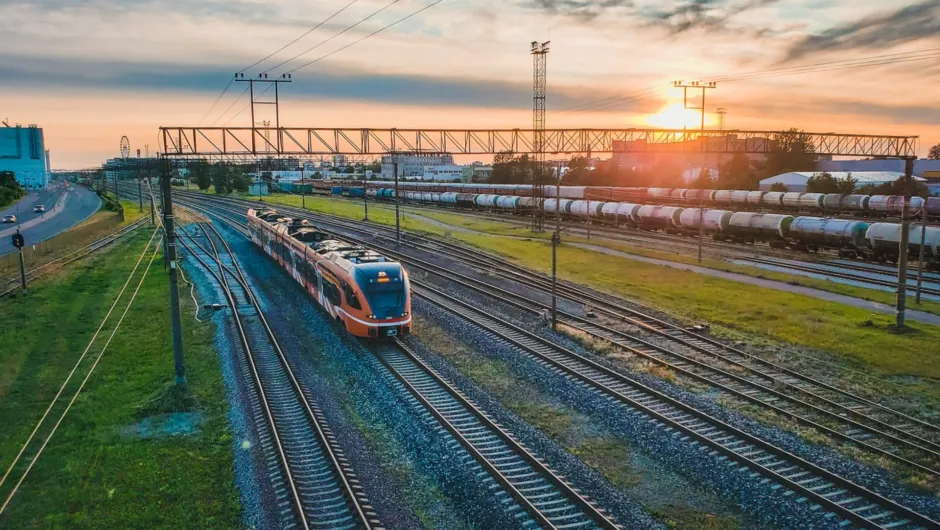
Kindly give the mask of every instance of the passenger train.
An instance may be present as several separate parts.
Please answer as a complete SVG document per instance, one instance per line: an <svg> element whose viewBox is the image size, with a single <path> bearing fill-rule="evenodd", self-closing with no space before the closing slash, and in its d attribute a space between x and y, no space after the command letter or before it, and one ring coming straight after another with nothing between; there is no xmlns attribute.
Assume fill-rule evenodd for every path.
<svg viewBox="0 0 940 530"><path fill-rule="evenodd" d="M342 323L347 331L358 337L379 338L406 335L412 331L411 292L408 274L402 265L372 250L335 239L304 220L290 218L270 209L252 210L248 210L248 226L252 241L280 264L326 311L331 317Z"/></svg>

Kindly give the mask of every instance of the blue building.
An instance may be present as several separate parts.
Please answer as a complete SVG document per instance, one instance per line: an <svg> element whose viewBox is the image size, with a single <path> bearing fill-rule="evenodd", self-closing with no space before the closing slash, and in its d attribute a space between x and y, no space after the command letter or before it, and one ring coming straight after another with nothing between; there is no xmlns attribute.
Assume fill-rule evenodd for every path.
<svg viewBox="0 0 940 530"><path fill-rule="evenodd" d="M49 178L48 153L44 148L43 130L33 125L26 127L18 126L10 126L4 123L0 127L0 171L13 171L18 182L24 187L30 189L37 189L46 188Z"/></svg>

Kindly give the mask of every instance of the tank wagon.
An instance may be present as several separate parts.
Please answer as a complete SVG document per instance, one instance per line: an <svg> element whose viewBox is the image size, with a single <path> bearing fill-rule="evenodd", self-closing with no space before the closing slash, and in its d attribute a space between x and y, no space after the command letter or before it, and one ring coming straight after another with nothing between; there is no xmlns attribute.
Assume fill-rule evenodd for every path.
<svg viewBox="0 0 940 530"><path fill-rule="evenodd" d="M752 244L757 241L767 241L772 248L785 248L790 226L794 220L792 216L773 214L766 214L743 212L733 213L730 218L726 237L723 233L721 239L728 237L734 241Z"/></svg>
<svg viewBox="0 0 940 530"><path fill-rule="evenodd" d="M866 234L868 242L872 252L872 258L877 261L896 262L899 256L902 225L894 223L875 223L870 226ZM932 268L940 269L940 228L927 226L925 237L925 259ZM919 256L922 225L918 224L910 224L908 252L911 257Z"/></svg>
<svg viewBox="0 0 940 530"><path fill-rule="evenodd" d="M827 218L805 217L796 217L790 226L789 235L795 242L794 249L816 251L822 248L838 250L840 257L855 258L865 254L867 247L867 234L869 227L868 223L857 221Z"/></svg>

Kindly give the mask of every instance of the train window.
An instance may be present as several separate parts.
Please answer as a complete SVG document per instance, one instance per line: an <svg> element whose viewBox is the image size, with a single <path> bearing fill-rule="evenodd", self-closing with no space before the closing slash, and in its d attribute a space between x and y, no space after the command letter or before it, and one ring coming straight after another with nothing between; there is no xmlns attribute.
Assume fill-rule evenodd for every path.
<svg viewBox="0 0 940 530"><path fill-rule="evenodd" d="M341 305L341 301L339 289L330 281L323 281L324 289L324 294L329 301L334 305Z"/></svg>
<svg viewBox="0 0 940 530"><path fill-rule="evenodd" d="M355 293L351 287L347 282L343 281L342 284L343 289L343 293L348 305L354 309L361 310L362 308L360 303Z"/></svg>

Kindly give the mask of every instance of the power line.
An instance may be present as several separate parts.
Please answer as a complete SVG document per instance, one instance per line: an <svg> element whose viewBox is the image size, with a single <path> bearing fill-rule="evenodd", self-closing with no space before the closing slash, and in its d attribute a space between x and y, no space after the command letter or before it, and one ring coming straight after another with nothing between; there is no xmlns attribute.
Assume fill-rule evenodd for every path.
<svg viewBox="0 0 940 530"><path fill-rule="evenodd" d="M231 122L233 120L240 115L251 106L251 101L240 110L234 115L227 120L223 125L224 126ZM260 93L257 97L260 97L267 93L274 85L270 84L265 90ZM253 127L256 125L252 122L251 126ZM246 87L246 92L248 90Z"/></svg>
<svg viewBox="0 0 940 530"><path fill-rule="evenodd" d="M621 100L625 98L629 98L634 97L648 91L656 89L657 85L653 84L632 94L615 96L610 97L563 109L557 111L553 114L562 114L574 111L587 110L587 108L602 104L609 101L614 102L611 100Z"/></svg>
<svg viewBox="0 0 940 530"><path fill-rule="evenodd" d="M312 47L273 67L267 69L262 73L266 73L285 65L298 58L314 50L340 36L384 11L401 0L393 0L384 6L332 36L320 42ZM292 72L295 70L291 70L287 72Z"/></svg>
<svg viewBox="0 0 940 530"><path fill-rule="evenodd" d="M806 68L801 70L794 70L761 74L743 75L736 77L727 77L719 80L723 82L728 82L761 79L809 73L814 73L836 71L875 66L885 66L925 60L929 59L940 58L940 52L935 54L915 57L910 57L886 60L880 60L823 67Z"/></svg>
<svg viewBox="0 0 940 530"><path fill-rule="evenodd" d="M233 108L238 102L248 91L250 87L246 87L240 95L236 97L228 108L221 114L216 118L210 126L213 126ZM228 120L231 121L231 118Z"/></svg>
<svg viewBox="0 0 940 530"><path fill-rule="evenodd" d="M287 44L258 61L241 70L244 71L248 70L260 64L276 55L316 30L343 12L357 2L359 0L353 0L328 17Z"/></svg>
<svg viewBox="0 0 940 530"><path fill-rule="evenodd" d="M340 48L302 65L287 71L286 73L292 73L316 63L350 47L361 42L417 15L426 10L432 8L445 0L437 0L410 14L367 35Z"/></svg>
<svg viewBox="0 0 940 530"><path fill-rule="evenodd" d="M917 51L878 55L854 59L832 61L786 67L781 67L742 73L734 74L712 78L709 80L720 81L727 79L766 73L808 68L812 67L825 66L866 61L871 61L876 59L897 58L901 58L908 56L940 52L940 48L931 48Z"/></svg>
<svg viewBox="0 0 940 530"><path fill-rule="evenodd" d="M197 125L199 125L204 121L219 102L227 91L232 85L234 81L234 76L233 76L217 98L209 109L198 122Z"/></svg>

